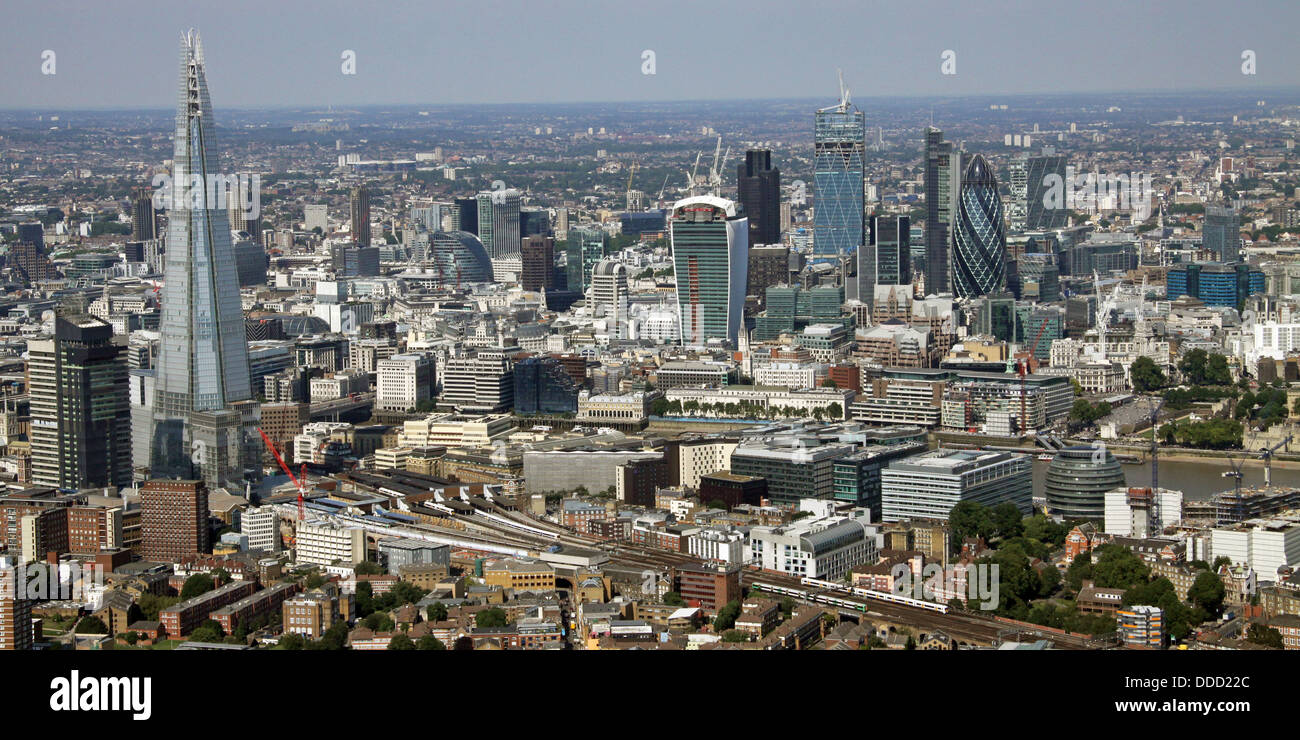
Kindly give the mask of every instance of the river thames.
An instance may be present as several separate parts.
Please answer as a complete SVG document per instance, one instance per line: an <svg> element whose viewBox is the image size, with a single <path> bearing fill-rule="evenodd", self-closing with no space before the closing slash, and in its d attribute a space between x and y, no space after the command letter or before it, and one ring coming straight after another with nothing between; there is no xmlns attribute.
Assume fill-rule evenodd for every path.
<svg viewBox="0 0 1300 740"><path fill-rule="evenodd" d="M1231 470L1229 462L1224 460L1175 461L1161 459L1159 471L1161 487L1182 491L1186 500L1204 500L1218 492L1234 489L1233 479L1221 477L1223 473ZM1151 481L1151 469L1149 463L1122 465L1129 486L1149 486ZM1274 465L1272 473L1274 486L1300 486L1300 468L1287 466ZM1257 460L1249 460L1242 468L1243 476L1242 487L1263 486L1264 470L1262 463ZM1044 485L1048 462L1034 459L1034 495L1044 496Z"/></svg>

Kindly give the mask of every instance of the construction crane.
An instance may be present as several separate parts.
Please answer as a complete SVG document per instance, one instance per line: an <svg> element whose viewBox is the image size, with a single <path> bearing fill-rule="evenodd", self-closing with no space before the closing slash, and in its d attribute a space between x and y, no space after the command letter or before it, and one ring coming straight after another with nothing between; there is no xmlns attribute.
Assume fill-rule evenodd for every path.
<svg viewBox="0 0 1300 740"><path fill-rule="evenodd" d="M1041 323L1028 347L1030 355L1029 360L1032 364L1030 369L1031 373L1037 367L1036 350L1041 337L1051 320L1045 318Z"/></svg>
<svg viewBox="0 0 1300 740"><path fill-rule="evenodd" d="M1026 384L1026 375L1034 370L1030 363L1037 363L1034 354L1038 342L1051 319L1044 319L1040 325L1029 347L1029 357L1016 362L1017 373L1019 377L1020 405L1021 409L1020 418L1020 430L1023 435L1028 429L1027 419Z"/></svg>
<svg viewBox="0 0 1300 740"><path fill-rule="evenodd" d="M626 188L626 197L630 197L632 187L633 179L637 165L636 161L633 161L629 169L629 175Z"/></svg>
<svg viewBox="0 0 1300 740"><path fill-rule="evenodd" d="M273 455L279 465L295 484L298 490L297 505L297 515L300 522L305 519L304 508L304 500L306 481L306 464L301 467L300 476L295 476L265 432L259 426L258 431L267 447Z"/></svg>
<svg viewBox="0 0 1300 740"><path fill-rule="evenodd" d="M1234 478L1235 482L1234 489L1234 494L1238 504L1240 506L1241 490L1243 475L1241 469L1244 462L1244 457L1238 460L1234 460L1234 456L1229 452L1227 459L1232 469L1221 474L1223 478Z"/></svg>
<svg viewBox="0 0 1300 740"><path fill-rule="evenodd" d="M1162 397L1152 397L1150 401L1150 416L1152 433L1151 448L1151 487L1153 496L1158 494L1158 431L1157 433L1159 411L1163 408L1166 400Z"/></svg>
<svg viewBox="0 0 1300 740"><path fill-rule="evenodd" d="M1020 431L1023 435L1027 428L1026 384L1025 376L1027 362L1024 360L1016 360L1016 366L1017 374L1019 378L1020 404Z"/></svg>
<svg viewBox="0 0 1300 740"><path fill-rule="evenodd" d="M710 169L709 178L709 186L713 191L713 195L719 195L723 177L722 171L731 149L728 147L724 154L722 150L722 136L719 135L716 143L713 163Z"/></svg>
<svg viewBox="0 0 1300 740"><path fill-rule="evenodd" d="M688 173L687 193L688 197L694 196L696 179L699 163L703 152L698 152L693 167Z"/></svg>
<svg viewBox="0 0 1300 740"><path fill-rule="evenodd" d="M664 181L660 191L657 198L657 202L661 202L669 179L670 177L670 173L665 175Z"/></svg>
<svg viewBox="0 0 1300 740"><path fill-rule="evenodd" d="M1261 447L1259 453L1264 462L1264 484L1266 488L1271 488L1272 484L1271 473L1271 462L1274 452L1280 448L1289 444L1292 439L1292 435L1287 435L1286 437L1271 448Z"/></svg>

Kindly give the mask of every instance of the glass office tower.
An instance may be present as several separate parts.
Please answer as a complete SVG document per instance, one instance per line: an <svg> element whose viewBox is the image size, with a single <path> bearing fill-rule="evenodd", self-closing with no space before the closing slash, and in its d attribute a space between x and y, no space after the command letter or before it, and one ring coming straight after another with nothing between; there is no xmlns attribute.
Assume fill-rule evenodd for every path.
<svg viewBox="0 0 1300 740"><path fill-rule="evenodd" d="M963 176L953 242L952 267L953 291L957 297L974 297L988 295L1002 289L1005 284L1006 268L1005 230L1002 204L993 170L982 155L974 155Z"/></svg>
<svg viewBox="0 0 1300 740"><path fill-rule="evenodd" d="M247 460L253 476L260 477L257 433L247 437L245 426L257 423L256 404L251 384L243 314L226 204L210 188L220 180L212 138L213 114L206 82L204 57L199 35L192 31L182 38L178 104L174 145L173 187L179 189L168 202L168 230L160 324L160 347L151 439L151 473L160 477L202 478L212 487L229 485L241 487Z"/></svg>
<svg viewBox="0 0 1300 740"><path fill-rule="evenodd" d="M942 131L932 126L925 131L925 165L924 180L926 197L925 250L925 293L933 294L951 291L949 250L952 224L957 210L957 197L960 190L962 154L949 142L944 141Z"/></svg>
<svg viewBox="0 0 1300 740"><path fill-rule="evenodd" d="M701 346L712 340L724 340L736 346L738 332L741 328L748 273L748 222L742 206L735 202L714 196L698 196L679 201L674 205L670 222L670 233L679 310L682 345Z"/></svg>
<svg viewBox="0 0 1300 740"><path fill-rule="evenodd" d="M814 219L813 250L816 255L840 256L852 253L864 243L864 181L865 115L849 102L845 93L838 105L816 111L815 119L814 162Z"/></svg>

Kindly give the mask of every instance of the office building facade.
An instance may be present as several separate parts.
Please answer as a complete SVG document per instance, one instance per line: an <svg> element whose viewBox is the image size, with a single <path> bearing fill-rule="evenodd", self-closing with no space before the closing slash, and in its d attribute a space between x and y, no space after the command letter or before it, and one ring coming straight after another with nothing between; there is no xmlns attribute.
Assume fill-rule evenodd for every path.
<svg viewBox="0 0 1300 740"><path fill-rule="evenodd" d="M864 241L865 189L864 183L865 115L849 102L845 94L838 105L819 110L815 113L814 166L814 212L813 251L815 255L848 255L860 247Z"/></svg>
<svg viewBox="0 0 1300 740"><path fill-rule="evenodd" d="M673 206L670 233L680 319L681 343L685 346L702 346L711 340L723 340L735 347L741 327L748 273L748 222L742 206L732 201L713 196L698 196L679 201Z"/></svg>
<svg viewBox="0 0 1300 740"><path fill-rule="evenodd" d="M749 221L749 244L754 245L778 244L780 240L780 169L771 167L771 151L764 149L746 151L744 162L737 166L737 199L743 205Z"/></svg>
<svg viewBox="0 0 1300 740"><path fill-rule="evenodd" d="M54 338L29 342L28 378L31 412L32 481L37 484L73 489L129 486L132 479L132 438L127 367L122 346L112 343L113 327L95 317L84 316L56 317Z"/></svg>

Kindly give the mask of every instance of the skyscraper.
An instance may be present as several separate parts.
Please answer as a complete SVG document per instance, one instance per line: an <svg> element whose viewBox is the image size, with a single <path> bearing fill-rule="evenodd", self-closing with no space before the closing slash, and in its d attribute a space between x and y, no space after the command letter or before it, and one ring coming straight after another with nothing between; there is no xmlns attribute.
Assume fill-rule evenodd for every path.
<svg viewBox="0 0 1300 740"><path fill-rule="evenodd" d="M687 346L701 346L710 340L724 340L736 346L738 332L741 328L748 273L748 222L742 206L735 202L714 196L699 196L681 200L674 204L670 222L670 236L680 320L681 343Z"/></svg>
<svg viewBox="0 0 1300 740"><path fill-rule="evenodd" d="M368 189L364 186L358 186L351 189L350 203L351 238L358 246L371 246L371 229L370 194Z"/></svg>
<svg viewBox="0 0 1300 740"><path fill-rule="evenodd" d="M523 238L521 248L521 285L525 290L536 291L550 290L554 288L554 240L550 237L535 235Z"/></svg>
<svg viewBox="0 0 1300 740"><path fill-rule="evenodd" d="M576 413L579 386L569 374L560 360L552 357L529 357L514 365L513 377L514 387L514 413L519 414L549 414Z"/></svg>
<svg viewBox="0 0 1300 740"><path fill-rule="evenodd" d="M744 163L737 166L737 184L738 200L744 207L749 220L749 245L767 245L780 243L780 170L771 166L771 150L747 150Z"/></svg>
<svg viewBox="0 0 1300 740"><path fill-rule="evenodd" d="M857 268L859 287L859 299L869 305L873 299L875 285L911 285L910 246L910 218L906 216L873 216L869 223L869 236L865 250L860 250Z"/></svg>
<svg viewBox="0 0 1300 740"><path fill-rule="evenodd" d="M1073 186L1065 180L1067 173L1067 157L1060 155L1029 157L1026 164L1026 213L1025 228L1032 230L1048 230L1064 228L1068 222L1069 209L1064 207L1048 207L1046 197L1051 185L1048 181L1048 176L1055 175L1068 186Z"/></svg>
<svg viewBox="0 0 1300 740"><path fill-rule="evenodd" d="M245 426L256 421L256 405L251 385L245 330L227 210L214 193L205 192L208 184L219 179L213 143L213 115L206 82L204 55L198 34L193 31L182 37L178 110L176 118L173 182L177 188L193 182L204 187L205 193L171 198L168 210L168 232L160 324L160 347L149 464L155 477L201 477L212 486L241 485L247 459L255 475L260 468L256 434L246 434Z"/></svg>
<svg viewBox="0 0 1300 740"><path fill-rule="evenodd" d="M1240 224L1238 212L1230 206L1211 206L1206 207L1202 246L1214 254L1216 260L1226 263L1239 261L1241 241L1240 234Z"/></svg>
<svg viewBox="0 0 1300 740"><path fill-rule="evenodd" d="M957 217L954 230L952 261L952 279L953 291L957 297L974 297L987 295L1001 290L1005 284L1006 270L1005 230L1002 204L993 170L982 155L974 155L963 174Z"/></svg>
<svg viewBox="0 0 1300 740"><path fill-rule="evenodd" d="M262 233L260 215L249 214L245 212L245 204L253 203L255 198L259 197L258 193L248 192L251 188L251 181L241 177L237 183L236 191L228 201L228 210L232 231L248 233L252 241L260 245L262 240Z"/></svg>
<svg viewBox="0 0 1300 740"><path fill-rule="evenodd" d="M75 489L130 485L132 478L131 415L129 403L127 365L122 346L112 343L113 328L96 317L81 315L55 318L55 337L29 342L29 383L31 418L32 481L37 484Z"/></svg>
<svg viewBox="0 0 1300 740"><path fill-rule="evenodd" d="M864 242L864 180L865 118L863 113L850 103L848 92L841 86L841 98L837 105L818 110L815 116L814 165L814 217L813 250L816 255L845 255L857 249Z"/></svg>
<svg viewBox="0 0 1300 740"><path fill-rule="evenodd" d="M519 254L521 245L521 192L514 189L505 189L482 192L478 194L478 234L491 258L495 258Z"/></svg>
<svg viewBox="0 0 1300 740"><path fill-rule="evenodd" d="M133 190L131 198L132 215L132 239L136 241L143 241L157 238L157 230L155 210L152 196L147 188L141 187Z"/></svg>
<svg viewBox="0 0 1300 740"><path fill-rule="evenodd" d="M925 188L927 213L925 227L925 292L929 295L951 291L949 268L949 243L952 224L957 209L956 200L960 189L961 167L961 152L955 151L951 142L945 142L941 130L931 127L926 130L925 141Z"/></svg>
<svg viewBox="0 0 1300 740"><path fill-rule="evenodd" d="M613 339L627 339L628 303L629 292L627 270L623 264L607 259L601 261L593 268L591 278L590 302L596 309L596 315L604 318L607 323L607 332Z"/></svg>
<svg viewBox="0 0 1300 740"><path fill-rule="evenodd" d="M589 286L592 270L597 262L606 257L607 245L607 236L603 230L598 227L581 227L570 229L566 246L566 268L567 290L584 295Z"/></svg>

